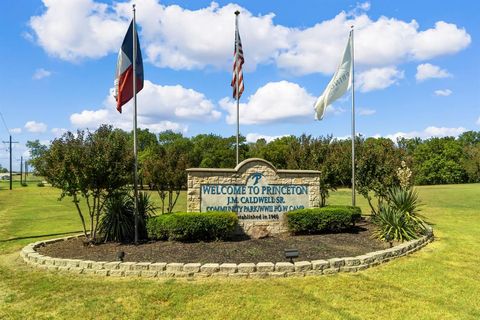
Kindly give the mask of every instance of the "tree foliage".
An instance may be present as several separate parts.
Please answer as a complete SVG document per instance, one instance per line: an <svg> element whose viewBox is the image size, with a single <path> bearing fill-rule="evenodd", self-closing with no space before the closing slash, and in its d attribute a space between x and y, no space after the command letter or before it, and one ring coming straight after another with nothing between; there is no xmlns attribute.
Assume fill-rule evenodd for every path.
<svg viewBox="0 0 480 320"><path fill-rule="evenodd" d="M130 181L133 168L133 158L127 133L123 131L105 125L93 132L77 131L77 133L67 132L61 138L55 139L47 150L32 160L33 164L42 176L50 183L61 190L60 198L71 197L75 205L82 224L85 235L89 241L96 241L98 224L106 200L116 191L122 188ZM87 221L80 205L81 200L85 200L88 214L89 227L86 226Z"/></svg>

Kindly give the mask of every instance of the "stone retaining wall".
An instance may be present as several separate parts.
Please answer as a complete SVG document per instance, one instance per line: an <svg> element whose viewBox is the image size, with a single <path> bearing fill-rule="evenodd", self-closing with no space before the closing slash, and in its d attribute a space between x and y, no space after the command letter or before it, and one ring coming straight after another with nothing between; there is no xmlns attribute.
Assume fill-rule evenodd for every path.
<svg viewBox="0 0 480 320"><path fill-rule="evenodd" d="M77 274L92 274L101 276L122 277L145 277L149 278L160 277L223 277L246 278L289 277L295 276L299 277L326 274L332 274L340 272L356 272L412 253L423 247L434 239L433 232L416 240L409 241L388 249L377 251L354 257L333 258L326 260L300 261L292 263L288 262L276 262L242 263L238 264L232 263L208 263L204 264L196 263L137 262L95 261L55 258L39 254L35 248L56 242L62 241L81 236L76 236L35 242L26 246L21 250L20 255L28 265L44 270Z"/></svg>

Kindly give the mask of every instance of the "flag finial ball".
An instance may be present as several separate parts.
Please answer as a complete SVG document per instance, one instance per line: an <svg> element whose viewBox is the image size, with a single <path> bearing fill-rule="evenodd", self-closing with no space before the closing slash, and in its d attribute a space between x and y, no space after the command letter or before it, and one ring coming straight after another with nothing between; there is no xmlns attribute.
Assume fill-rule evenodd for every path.
<svg viewBox="0 0 480 320"><path fill-rule="evenodd" d="M237 9L234 13L236 13L234 14L238 16L240 13L239 9L238 11Z"/></svg>

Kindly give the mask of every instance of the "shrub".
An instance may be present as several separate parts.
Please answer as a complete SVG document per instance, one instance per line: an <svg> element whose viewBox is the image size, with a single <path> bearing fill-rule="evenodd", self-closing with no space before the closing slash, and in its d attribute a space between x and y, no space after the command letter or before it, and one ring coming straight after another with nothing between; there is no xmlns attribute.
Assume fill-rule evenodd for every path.
<svg viewBox="0 0 480 320"><path fill-rule="evenodd" d="M305 233L309 234L314 233L327 232L331 231L336 232L353 226L361 217L361 210L359 207L345 206L325 206L327 207L294 210L286 213L288 229L294 233Z"/></svg>
<svg viewBox="0 0 480 320"><path fill-rule="evenodd" d="M394 187L389 190L389 194L387 204L381 207L377 214L372 216L372 221L378 229L374 231L374 236L382 240L389 241L395 240L398 241L406 241L418 238L418 236L428 231L428 226L424 219L419 213L419 208L420 204L418 198L418 193L412 188L404 188Z"/></svg>
<svg viewBox="0 0 480 320"><path fill-rule="evenodd" d="M175 213L163 214L159 216L148 219L147 224L148 237L152 239L187 241L212 240L222 240L228 238L233 232L238 222L238 218L236 214L231 212L207 212L203 213Z"/></svg>
<svg viewBox="0 0 480 320"><path fill-rule="evenodd" d="M38 182L37 185L39 187L44 187L45 186L43 182Z"/></svg>
<svg viewBox="0 0 480 320"><path fill-rule="evenodd" d="M126 192L119 192L114 194L106 200L105 207L105 211L99 223L99 232L102 236L105 242L110 241L129 242L134 240L135 229L134 202L134 198ZM139 215L138 226L138 234L140 240L147 238L146 222L155 209L148 194L140 192L138 199L138 211Z"/></svg>
<svg viewBox="0 0 480 320"><path fill-rule="evenodd" d="M378 213L374 216L373 221L377 228L373 233L378 239L386 241L408 241L417 238L417 235L415 225L412 220L407 219L405 213L392 207L384 206L380 208Z"/></svg>

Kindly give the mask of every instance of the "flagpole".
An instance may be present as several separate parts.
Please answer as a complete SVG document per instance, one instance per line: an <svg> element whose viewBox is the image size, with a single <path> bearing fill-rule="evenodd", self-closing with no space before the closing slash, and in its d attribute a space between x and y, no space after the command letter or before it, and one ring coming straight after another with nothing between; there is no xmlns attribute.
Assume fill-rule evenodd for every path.
<svg viewBox="0 0 480 320"><path fill-rule="evenodd" d="M239 78L238 69L236 66L235 70L236 86L236 98L237 102L236 106L237 110L237 122L236 141L236 163L238 166L239 162L239 97ZM236 18L235 19L236 32L238 32L238 15L241 13L237 10L238 11L235 11ZM237 47L238 45L237 40L235 44ZM237 52L238 48L236 48Z"/></svg>
<svg viewBox="0 0 480 320"><path fill-rule="evenodd" d="M136 82L137 43L136 30L136 13L135 4L132 5L133 11L133 69L133 94L134 102L133 125L134 151L134 234L134 240L135 244L138 244L138 185L138 174L137 143L137 97L136 93L137 89Z"/></svg>
<svg viewBox="0 0 480 320"><path fill-rule="evenodd" d="M354 27L352 24L351 29L351 39L352 43L351 47L352 67L352 73L351 77L352 81L352 99L351 97L352 103L352 132L352 206L355 206L356 202L355 189L355 100L354 65Z"/></svg>

